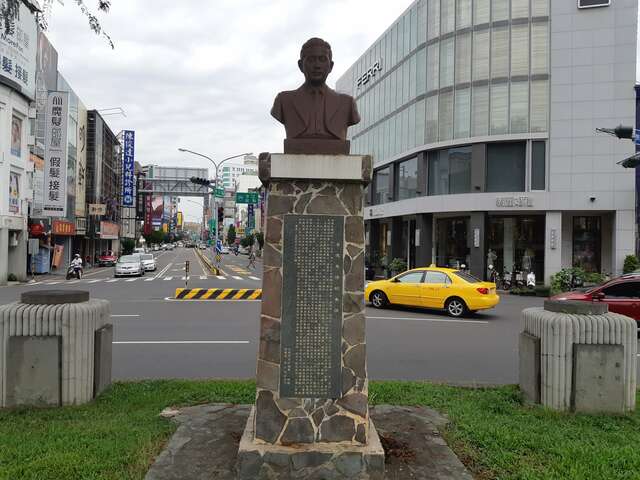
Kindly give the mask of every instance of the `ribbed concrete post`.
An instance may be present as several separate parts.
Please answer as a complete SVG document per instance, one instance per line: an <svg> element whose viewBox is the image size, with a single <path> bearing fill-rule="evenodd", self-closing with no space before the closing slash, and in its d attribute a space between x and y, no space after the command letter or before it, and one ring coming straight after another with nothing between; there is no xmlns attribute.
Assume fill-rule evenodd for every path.
<svg viewBox="0 0 640 480"><path fill-rule="evenodd" d="M39 397L38 386L24 386L36 377L38 368L50 368L59 362L60 405L84 404L94 397L94 342L96 332L109 324L110 314L110 304L107 300L89 299L89 291L41 290L22 294L20 301L0 306L0 407L14 406L22 404L48 404L45 399ZM56 337L60 338L59 358L40 358L40 353L51 352L54 356L58 350L45 348L39 353L37 344L44 345ZM33 363L30 368L34 372L32 376L19 372L29 360ZM33 355L30 359L26 357L20 360L21 350L29 348ZM111 363L110 349L101 360ZM26 340L32 340L36 346L25 346Z"/></svg>

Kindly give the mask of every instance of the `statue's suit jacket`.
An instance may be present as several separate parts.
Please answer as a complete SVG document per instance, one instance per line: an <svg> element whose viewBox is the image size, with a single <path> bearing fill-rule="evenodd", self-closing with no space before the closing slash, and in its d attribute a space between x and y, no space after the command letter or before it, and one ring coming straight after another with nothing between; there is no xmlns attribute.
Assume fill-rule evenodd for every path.
<svg viewBox="0 0 640 480"><path fill-rule="evenodd" d="M296 90L280 92L275 99L271 115L285 126L287 139L299 138L308 128L314 109L312 96L304 85ZM326 86L324 88L325 102L325 129L337 139L346 140L347 127L359 123L360 118L355 101L351 96L338 93Z"/></svg>

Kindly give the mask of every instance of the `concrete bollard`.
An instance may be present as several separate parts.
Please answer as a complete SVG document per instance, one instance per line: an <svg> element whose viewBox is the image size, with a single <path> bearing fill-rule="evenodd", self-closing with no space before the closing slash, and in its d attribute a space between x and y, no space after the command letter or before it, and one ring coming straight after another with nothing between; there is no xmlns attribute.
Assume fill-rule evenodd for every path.
<svg viewBox="0 0 640 480"><path fill-rule="evenodd" d="M635 410L636 397L637 343L637 326L635 320L625 316L608 312L608 304L599 302L559 301L547 300L543 308L530 308L523 311L519 350L519 384L526 401L543 405L559 411L623 413Z"/></svg>
<svg viewBox="0 0 640 480"><path fill-rule="evenodd" d="M20 301L0 306L0 407L78 405L90 401L111 383L111 355L112 327L109 323L110 315L110 304L107 300L89 299L88 291L52 290L41 290L22 294Z"/></svg>

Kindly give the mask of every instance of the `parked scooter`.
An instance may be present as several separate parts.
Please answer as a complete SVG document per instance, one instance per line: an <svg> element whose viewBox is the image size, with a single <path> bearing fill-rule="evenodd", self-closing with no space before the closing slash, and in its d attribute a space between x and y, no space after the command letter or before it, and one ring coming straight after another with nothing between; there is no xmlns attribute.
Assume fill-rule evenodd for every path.
<svg viewBox="0 0 640 480"><path fill-rule="evenodd" d="M524 277L522 272L518 270L514 271L514 283L517 289L518 288L523 288L525 285Z"/></svg>
<svg viewBox="0 0 640 480"><path fill-rule="evenodd" d="M531 289L535 289L536 285L536 278L535 273L532 271L528 273L526 278L527 288Z"/></svg>
<svg viewBox="0 0 640 480"><path fill-rule="evenodd" d="M507 291L511 289L512 285L512 274L504 269L501 282L502 284L502 290L503 290Z"/></svg>

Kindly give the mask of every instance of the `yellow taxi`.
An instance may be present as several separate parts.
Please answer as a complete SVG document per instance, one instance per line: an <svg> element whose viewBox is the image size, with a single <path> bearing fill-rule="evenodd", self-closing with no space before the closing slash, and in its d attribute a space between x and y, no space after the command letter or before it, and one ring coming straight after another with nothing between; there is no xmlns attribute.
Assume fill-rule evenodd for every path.
<svg viewBox="0 0 640 480"><path fill-rule="evenodd" d="M367 285L365 291L365 299L377 308L383 308L390 304L439 309L444 309L451 317L460 317L470 312L493 308L499 303L500 299L496 292L496 284L489 282L484 282L461 270L431 266L427 268L418 268L404 272L388 280L374 281Z"/></svg>

